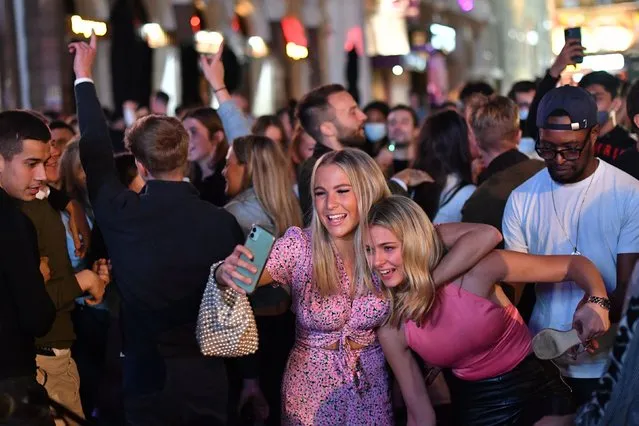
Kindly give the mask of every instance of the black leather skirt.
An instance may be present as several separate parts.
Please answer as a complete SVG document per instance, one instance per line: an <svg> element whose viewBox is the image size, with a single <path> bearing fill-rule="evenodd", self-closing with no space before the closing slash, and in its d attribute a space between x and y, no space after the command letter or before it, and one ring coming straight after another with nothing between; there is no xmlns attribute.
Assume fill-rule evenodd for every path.
<svg viewBox="0 0 639 426"><path fill-rule="evenodd" d="M562 416L574 413L576 408L573 403L570 389L561 379L559 371L552 363L537 359L534 355L530 355L511 371L493 378L476 381L468 381L460 379L447 372L446 379L451 392L454 419L453 424L461 426L532 425L543 417L551 415Z"/></svg>

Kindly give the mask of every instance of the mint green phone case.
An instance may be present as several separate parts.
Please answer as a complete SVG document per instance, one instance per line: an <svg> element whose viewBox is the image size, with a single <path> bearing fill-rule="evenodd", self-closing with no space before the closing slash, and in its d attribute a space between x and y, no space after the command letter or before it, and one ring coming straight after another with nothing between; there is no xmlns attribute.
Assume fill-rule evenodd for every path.
<svg viewBox="0 0 639 426"><path fill-rule="evenodd" d="M275 237L265 229L258 225L253 225L251 231L247 237L245 245L252 253L254 257L252 261L241 255L242 260L246 261L254 265L258 271L255 275L243 268L238 268L239 272L252 279L250 286L238 279L233 279L235 283L249 294L254 292L272 248L275 241Z"/></svg>

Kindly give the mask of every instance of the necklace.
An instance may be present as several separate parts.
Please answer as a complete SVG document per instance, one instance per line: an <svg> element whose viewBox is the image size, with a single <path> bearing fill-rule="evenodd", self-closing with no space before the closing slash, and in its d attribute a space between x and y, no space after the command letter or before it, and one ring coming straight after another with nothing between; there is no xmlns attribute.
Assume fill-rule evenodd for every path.
<svg viewBox="0 0 639 426"><path fill-rule="evenodd" d="M581 253L578 249L579 231L580 222L582 210L589 190L591 185L594 178L595 173L593 172L581 203L579 210L577 224L577 232L576 239L574 245L568 234L558 214L555 202L554 195L554 190L553 179L550 180L551 192L551 196L554 212L557 220L565 236L573 248L571 255L581 255Z"/></svg>

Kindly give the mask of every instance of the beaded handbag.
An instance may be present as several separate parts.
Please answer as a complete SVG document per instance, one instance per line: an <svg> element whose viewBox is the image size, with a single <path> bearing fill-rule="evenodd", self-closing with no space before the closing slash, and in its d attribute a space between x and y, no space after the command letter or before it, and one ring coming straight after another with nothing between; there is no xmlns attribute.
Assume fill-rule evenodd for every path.
<svg viewBox="0 0 639 426"><path fill-rule="evenodd" d="M255 353L258 348L258 336L255 318L247 296L236 292L231 288L221 289L215 281L215 271L222 262L218 262L211 267L210 274L200 307L196 331L196 336L202 353L207 356L226 357L239 357Z"/></svg>

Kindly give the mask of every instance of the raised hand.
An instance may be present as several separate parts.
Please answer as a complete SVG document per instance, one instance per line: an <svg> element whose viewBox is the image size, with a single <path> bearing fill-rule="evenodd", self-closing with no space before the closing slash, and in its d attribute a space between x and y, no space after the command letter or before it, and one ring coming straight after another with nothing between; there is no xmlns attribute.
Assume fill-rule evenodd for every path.
<svg viewBox="0 0 639 426"><path fill-rule="evenodd" d="M555 78L559 78L560 74L566 69L568 65L575 65L576 63L574 57L582 56L583 58L585 48L582 46L580 41L576 39L568 39L550 69L551 76Z"/></svg>
<svg viewBox="0 0 639 426"><path fill-rule="evenodd" d="M216 92L225 86L224 80L225 74L224 66L222 62L222 56L224 47L224 43L222 43L217 52L213 55L201 55L200 60L201 67L205 77L213 89Z"/></svg>
<svg viewBox="0 0 639 426"><path fill-rule="evenodd" d="M76 78L92 78L92 69L96 54L97 48L97 36L93 32L89 43L83 42L74 42L69 44L68 48L70 53L74 54L73 68L76 76Z"/></svg>

